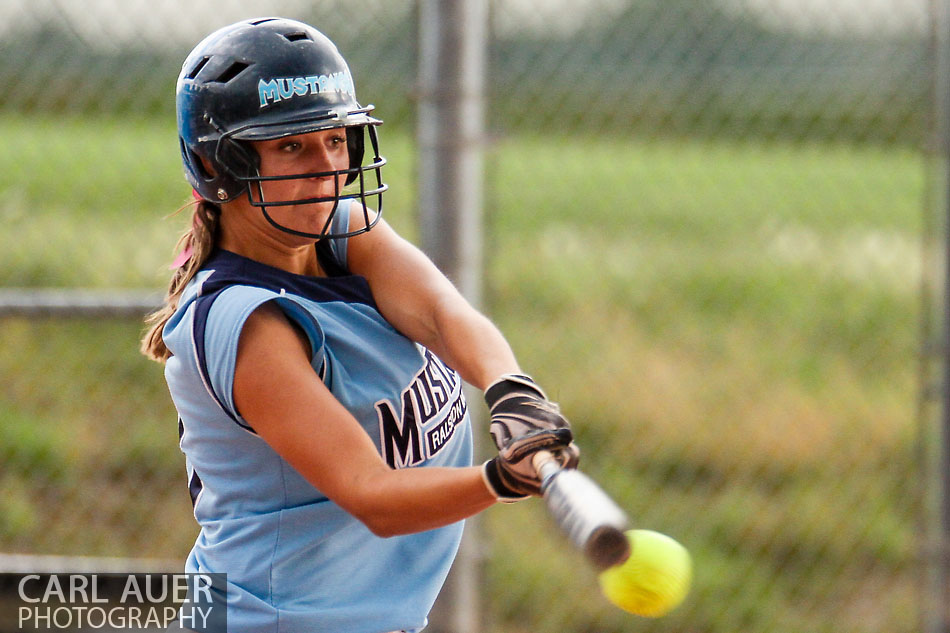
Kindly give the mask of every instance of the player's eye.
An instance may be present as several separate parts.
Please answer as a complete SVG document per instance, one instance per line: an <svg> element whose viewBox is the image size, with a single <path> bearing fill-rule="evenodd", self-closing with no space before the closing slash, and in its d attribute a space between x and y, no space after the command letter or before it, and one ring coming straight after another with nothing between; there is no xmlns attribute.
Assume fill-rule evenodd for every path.
<svg viewBox="0 0 950 633"><path fill-rule="evenodd" d="M292 153L298 151L301 147L301 143L294 141L289 141L280 145L279 149L283 152L288 153Z"/></svg>

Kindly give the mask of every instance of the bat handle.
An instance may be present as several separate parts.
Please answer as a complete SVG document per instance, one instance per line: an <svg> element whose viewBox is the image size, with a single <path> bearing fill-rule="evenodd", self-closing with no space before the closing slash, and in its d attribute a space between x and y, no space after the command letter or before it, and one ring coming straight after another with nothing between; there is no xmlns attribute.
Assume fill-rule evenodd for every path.
<svg viewBox="0 0 950 633"><path fill-rule="evenodd" d="M532 464L541 481L542 494L553 477L561 471L562 469L560 464L551 452L542 450L535 453L532 457Z"/></svg>

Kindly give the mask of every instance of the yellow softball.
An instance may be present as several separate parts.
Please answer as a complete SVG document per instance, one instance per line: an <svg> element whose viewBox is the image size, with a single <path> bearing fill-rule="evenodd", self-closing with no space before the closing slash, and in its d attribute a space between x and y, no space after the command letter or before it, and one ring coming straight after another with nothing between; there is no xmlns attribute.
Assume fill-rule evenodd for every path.
<svg viewBox="0 0 950 633"><path fill-rule="evenodd" d="M625 533L631 545L631 556L621 565L609 568L600 573L598 578L602 591L609 601L622 609L637 615L648 617L661 617L680 604L687 595L692 580L692 563L688 551L674 539L654 531L646 530L630 530Z"/></svg>

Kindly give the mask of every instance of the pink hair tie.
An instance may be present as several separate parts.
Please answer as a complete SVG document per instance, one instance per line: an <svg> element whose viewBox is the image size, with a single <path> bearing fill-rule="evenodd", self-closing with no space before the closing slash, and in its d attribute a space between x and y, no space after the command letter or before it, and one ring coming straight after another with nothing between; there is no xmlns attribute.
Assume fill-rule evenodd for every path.
<svg viewBox="0 0 950 633"><path fill-rule="evenodd" d="M195 252L191 244L181 252L178 255L169 266L169 270L175 270L185 265ZM195 213L192 218L192 230L196 232L202 221L197 213ZM192 189L192 197L198 202L202 202L203 200L202 196L198 193L196 189Z"/></svg>
<svg viewBox="0 0 950 633"><path fill-rule="evenodd" d="M190 245L180 253L178 255L170 265L168 270L175 270L185 265L189 260L193 254L193 249L191 245Z"/></svg>

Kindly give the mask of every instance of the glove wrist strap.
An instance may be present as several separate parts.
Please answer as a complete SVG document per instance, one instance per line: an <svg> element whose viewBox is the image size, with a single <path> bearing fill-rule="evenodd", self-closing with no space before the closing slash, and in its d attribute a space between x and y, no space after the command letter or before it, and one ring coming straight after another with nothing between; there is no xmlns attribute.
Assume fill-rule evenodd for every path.
<svg viewBox="0 0 950 633"><path fill-rule="evenodd" d="M544 392L530 376L522 374L504 374L491 383L486 389L484 393L486 402L491 409L500 401L509 395L528 392L546 400L547 396Z"/></svg>
<svg viewBox="0 0 950 633"><path fill-rule="evenodd" d="M481 470L482 478L486 486L499 502L504 503L513 503L529 498L527 496L510 489L501 479L498 472L498 467L495 461L498 458L494 458L485 462Z"/></svg>

